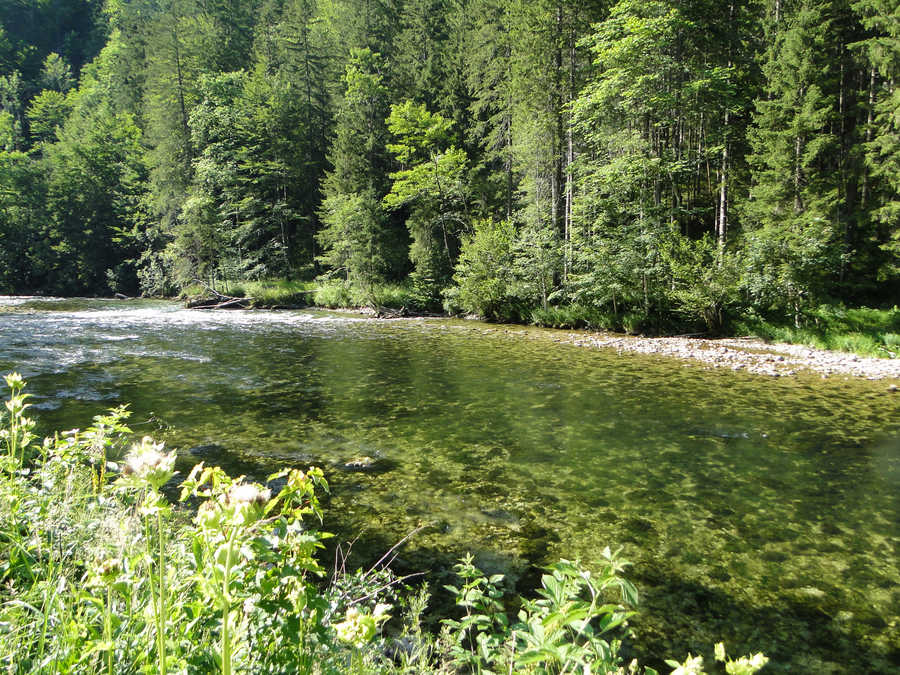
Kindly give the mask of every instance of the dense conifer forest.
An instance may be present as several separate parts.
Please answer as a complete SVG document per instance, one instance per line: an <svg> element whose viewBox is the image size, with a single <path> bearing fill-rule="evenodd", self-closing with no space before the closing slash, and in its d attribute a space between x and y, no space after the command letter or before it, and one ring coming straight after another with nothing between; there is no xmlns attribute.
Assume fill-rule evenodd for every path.
<svg viewBox="0 0 900 675"><path fill-rule="evenodd" d="M0 14L0 293L172 295L196 280L335 279L364 292L382 284L401 284L413 305L520 321L564 307L583 317L606 316L628 329L694 325L716 331L736 316L759 315L800 323L819 304L892 305L900 293L900 6L890 0L264 0L6 0Z"/></svg>

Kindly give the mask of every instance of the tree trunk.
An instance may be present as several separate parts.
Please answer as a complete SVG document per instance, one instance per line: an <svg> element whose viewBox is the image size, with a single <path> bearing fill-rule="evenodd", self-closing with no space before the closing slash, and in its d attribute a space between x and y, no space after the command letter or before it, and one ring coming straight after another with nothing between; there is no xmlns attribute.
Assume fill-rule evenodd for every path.
<svg viewBox="0 0 900 675"><path fill-rule="evenodd" d="M725 138L723 144L721 162L719 196L719 205L717 223L717 238L719 257L719 264L721 264L723 252L726 244L728 206L728 164L729 160L728 149L728 137L729 111L726 109L724 116L724 122Z"/></svg>

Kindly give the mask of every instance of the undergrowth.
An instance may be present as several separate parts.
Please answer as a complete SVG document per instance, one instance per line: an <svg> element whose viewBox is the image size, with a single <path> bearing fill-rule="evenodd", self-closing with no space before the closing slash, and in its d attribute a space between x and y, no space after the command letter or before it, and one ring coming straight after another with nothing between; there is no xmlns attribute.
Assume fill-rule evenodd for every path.
<svg viewBox="0 0 900 675"><path fill-rule="evenodd" d="M484 576L467 556L455 569L461 585L446 587L456 600L457 614L444 619L438 635L422 630L422 618L429 599L428 587L409 588L380 562L367 571L335 571L330 580L316 557L325 538L319 494L329 489L321 469L288 469L270 475L265 486L229 476L220 468L197 464L176 490L175 453L146 437L134 443L123 406L95 418L88 429L66 431L38 443L22 378L14 373L4 378L11 391L0 439L0 666L6 673L457 673L656 673L653 669L623 664L618 652L637 598L619 556L607 548L589 570L565 559L547 569L535 597L504 602L503 575ZM719 644L714 653L728 673L753 673L767 662L761 654L728 662ZM674 674L702 673L702 658L689 656L683 663L670 662ZM505 614L507 606L521 607L514 618Z"/></svg>
<svg viewBox="0 0 900 675"><path fill-rule="evenodd" d="M315 305L328 308L352 308L369 307L374 309L385 308L397 310L405 309L416 310L420 308L421 302L415 293L408 284L388 283L371 284L365 287L340 280L323 280L318 283L312 299Z"/></svg>
<svg viewBox="0 0 900 675"><path fill-rule="evenodd" d="M751 315L735 324L733 333L753 335L771 341L800 344L815 348L850 352L865 356L887 358L900 358L900 310L896 306L891 309L849 308L837 305L823 305L807 312L797 324L767 319L757 315Z"/></svg>

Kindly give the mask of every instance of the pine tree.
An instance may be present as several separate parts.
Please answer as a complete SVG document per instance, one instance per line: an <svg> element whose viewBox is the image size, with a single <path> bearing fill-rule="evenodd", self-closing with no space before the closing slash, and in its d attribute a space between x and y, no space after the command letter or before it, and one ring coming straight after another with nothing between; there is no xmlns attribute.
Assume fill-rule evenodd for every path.
<svg viewBox="0 0 900 675"><path fill-rule="evenodd" d="M852 222L846 208L857 191L858 171L853 164L853 136L858 130L854 115L857 107L848 86L847 27L853 25L845 11L846 5L839 0L803 0L782 8L772 30L774 41L764 64L765 92L758 102L754 127L751 131L753 184L746 208L747 230L748 288L758 304L790 310L798 323L802 308L835 293L846 260L851 254Z"/></svg>
<svg viewBox="0 0 900 675"><path fill-rule="evenodd" d="M388 191L389 158L385 147L389 136L385 120L388 114L388 92L380 72L382 65L381 57L367 49L354 50L343 79L346 87L341 107L337 112L335 137L328 157L334 169L327 173L322 183L323 199L320 215L324 226L318 237L324 251L320 258L322 263L365 288L377 281L406 270L406 247L401 220L391 220L384 211L381 200Z"/></svg>
<svg viewBox="0 0 900 675"><path fill-rule="evenodd" d="M867 114L864 149L866 162L870 171L870 180L862 187L861 206L870 208L874 222L870 234L870 243L878 247L880 255L874 256L870 270L874 268L876 281L894 283L884 285L890 298L892 290L895 294L900 276L900 114L900 86L900 6L886 0L859 0L853 7L870 33L869 37L853 45L862 51L867 67Z"/></svg>

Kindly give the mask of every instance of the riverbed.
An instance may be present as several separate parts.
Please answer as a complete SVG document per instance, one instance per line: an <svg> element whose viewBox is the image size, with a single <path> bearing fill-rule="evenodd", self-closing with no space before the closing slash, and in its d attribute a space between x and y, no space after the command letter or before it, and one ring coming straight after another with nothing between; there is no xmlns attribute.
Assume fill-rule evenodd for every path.
<svg viewBox="0 0 900 675"><path fill-rule="evenodd" d="M200 459L259 477L286 465L322 465L332 486L324 528L356 542L351 565L364 564L416 528L422 528L399 552L402 571L426 571L435 589L447 581L447 564L469 551L488 572L502 571L523 591L533 582L536 567L564 556L590 565L606 545L622 548L642 597L629 650L648 660L711 652L713 641L725 640L732 654L764 650L772 659L772 672L892 672L900 665L900 397L880 382L798 370L792 377L762 378L733 368L699 369L667 356L582 347L566 332L530 331L442 319L373 320L317 311L196 313L165 302L15 298L0 300L0 371L18 370L27 378L43 431L87 425L91 416L117 404L130 403L134 431L154 435L180 451L182 471Z"/></svg>

